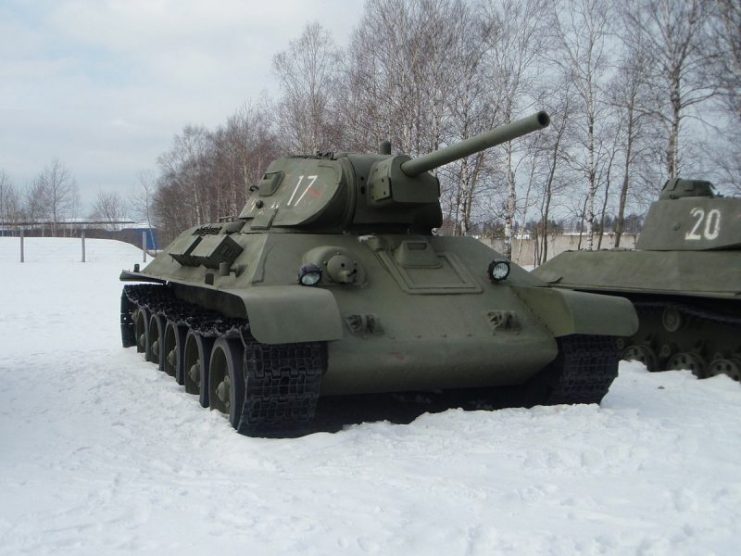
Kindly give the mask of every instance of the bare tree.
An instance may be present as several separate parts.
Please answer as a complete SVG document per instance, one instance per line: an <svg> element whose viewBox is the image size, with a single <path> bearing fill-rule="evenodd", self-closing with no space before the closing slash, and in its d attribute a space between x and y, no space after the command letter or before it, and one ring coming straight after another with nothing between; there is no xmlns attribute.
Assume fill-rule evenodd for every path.
<svg viewBox="0 0 741 556"><path fill-rule="evenodd" d="M147 223L147 227L153 227L153 202L156 189L156 179L153 173L149 171L141 171L138 176L138 189L135 195L129 200L129 205L133 211L133 216Z"/></svg>
<svg viewBox="0 0 741 556"><path fill-rule="evenodd" d="M431 148L443 141L452 142L464 140L492 127L499 116L499 106L494 102L491 88L482 77L485 71L484 58L487 47L481 38L486 32L485 24L479 24L477 15L464 4L451 4L448 18L441 15L435 22L450 21L445 27L445 32L437 35L444 41L436 46L437 50L447 50L444 56L441 51L439 59L445 71L436 75L433 84L437 93L430 107L431 116L428 120L433 134ZM457 235L467 235L471 229L481 186L491 174L491 151L483 151L464 158L438 171L443 190L451 194L447 212L454 225L453 232Z"/></svg>
<svg viewBox="0 0 741 556"><path fill-rule="evenodd" d="M705 69L712 63L712 57L704 46L705 30L709 20L709 2L705 0L641 0L633 9L624 11L627 25L625 39L631 47L642 50L647 62L646 85L653 99L652 106L646 110L655 121L663 127L665 135L664 161L666 177L672 179L679 174L681 166L680 138L683 121L687 118L689 109L706 101L717 93L717 85L703 78Z"/></svg>
<svg viewBox="0 0 741 556"><path fill-rule="evenodd" d="M283 95L279 107L281 128L290 148L306 153L312 153L320 149L331 149L339 146L335 103L340 70L341 55L327 31L318 22L307 25L299 39L291 42L287 50L276 55L273 60L273 65L283 87Z"/></svg>
<svg viewBox="0 0 741 556"><path fill-rule="evenodd" d="M543 161L545 172L541 177L542 189L540 208L541 228L541 239L542 245L538 252L535 264L539 265L548 260L548 248L549 228L551 220L555 196L563 186L559 179L558 169L567 158L565 142L569 123L572 116L572 104L570 82L565 81L550 96L549 108L554 115L552 125L553 131L544 137L537 156Z"/></svg>
<svg viewBox="0 0 741 556"><path fill-rule="evenodd" d="M91 219L106 221L110 223L108 226L109 229L116 229L115 223L122 220L126 217L126 204L123 198L115 192L108 192L100 191L97 196L90 215Z"/></svg>
<svg viewBox="0 0 741 556"><path fill-rule="evenodd" d="M478 78L494 84L492 95L499 108L503 122L511 121L517 112L527 106L527 99L532 98L538 59L542 55L544 36L544 20L541 16L547 4L542 0L498 0L488 4L484 9L484 19L486 27L487 61L488 73ZM504 256L512 258L512 242L518 207L517 178L516 171L519 156L518 149L526 148L527 142L508 142L505 146L505 178L506 196L504 222Z"/></svg>
<svg viewBox="0 0 741 556"><path fill-rule="evenodd" d="M593 235L595 220L595 197L599 185L597 175L602 154L598 127L602 119L604 108L601 85L608 67L608 58L606 41L609 29L610 16L607 3L603 0L567 0L565 9L556 8L553 13L553 28L561 47L560 51L561 55L556 61L566 76L571 80L578 95L579 103L576 115L581 122L578 131L580 140L584 150L583 156L574 157L574 162L581 171L587 182L585 214L587 241L587 249L593 249Z"/></svg>
<svg viewBox="0 0 741 556"><path fill-rule="evenodd" d="M50 220L50 215L48 205L46 201L46 192L42 183L36 179L26 190L23 201L23 210L27 220L33 222L41 222Z"/></svg>
<svg viewBox="0 0 741 556"><path fill-rule="evenodd" d="M146 216L150 224L154 221L162 229L164 240L171 239L178 231L191 226L217 220L221 217L237 215L245 203L247 186L257 182L267 166L280 152L270 117L272 111L267 108L255 108L245 107L229 118L226 124L212 131L188 126L174 139L172 149L159 157L160 173L156 180L150 175L140 175L140 192L134 206L140 216Z"/></svg>
<svg viewBox="0 0 741 556"><path fill-rule="evenodd" d="M59 223L71 215L79 202L79 196L76 183L69 171L60 160L54 159L35 180L28 197L28 203L35 218L48 218L51 222L51 232L53 236L57 235Z"/></svg>
<svg viewBox="0 0 741 556"><path fill-rule="evenodd" d="M21 209L19 196L17 191L11 181L9 176L2 170L0 170L0 221L7 223L14 223L20 220L20 216Z"/></svg>
<svg viewBox="0 0 741 556"><path fill-rule="evenodd" d="M194 224L200 224L206 221L206 205L205 201L207 184L201 179L206 159L208 148L208 131L204 126L189 126L184 127L182 134L176 135L171 150L160 156L158 160L162 173L162 179L170 185L176 186L179 193L183 198L181 202L185 211L190 213L188 221Z"/></svg>
<svg viewBox="0 0 741 556"><path fill-rule="evenodd" d="M639 179L635 168L641 154L641 140L644 136L644 127L648 110L646 94L646 75L650 55L644 39L639 30L634 30L631 42L625 45L617 70L608 90L608 100L612 109L612 116L620 122L619 129L620 133L615 133L615 142L620 144L622 155L622 178L618 195L618 205L615 223L615 238L614 247L619 248L624 229L626 208L628 203L630 190Z"/></svg>
<svg viewBox="0 0 741 556"><path fill-rule="evenodd" d="M741 3L733 0L714 0L710 15L710 27L706 42L703 46L709 54L712 63L703 66L705 79L716 82L722 99L729 113L735 114L737 121L741 118Z"/></svg>

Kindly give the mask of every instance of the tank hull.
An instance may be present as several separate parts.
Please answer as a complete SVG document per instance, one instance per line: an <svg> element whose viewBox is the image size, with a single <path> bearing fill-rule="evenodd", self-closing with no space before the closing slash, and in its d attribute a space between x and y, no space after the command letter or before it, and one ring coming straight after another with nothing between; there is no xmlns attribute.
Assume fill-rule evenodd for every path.
<svg viewBox="0 0 741 556"><path fill-rule="evenodd" d="M241 232L209 234L211 247L198 252L190 248L201 227L187 231L143 270L121 274L125 281L153 283L145 289L125 291L122 309L122 329L126 346L147 333L144 327L132 333L139 311L160 316L163 328L181 326L213 340L190 351L195 354L211 348L220 336L242 344L245 355L254 349L280 351L302 349L322 351L314 397L356 394L529 385L558 361L560 339L590 335L608 338L633 334L638 323L632 307L625 299L558 291L513 264L506 280L492 281L487 275L487 266L502 256L474 239L403 234L341 235L274 231L261 233ZM325 266L326 274L315 287L297 285L297 273L309 260ZM329 275L334 256L353 268L355 279L346 283L337 282ZM239 253L226 268L210 259L227 242ZM173 375L188 377L189 368L200 362L199 372L205 385L204 358L193 355L184 368L173 363ZM611 383L602 376L598 392L589 400L599 401ZM162 356L176 361L175 345ZM598 367L609 368L614 379L616 362ZM153 351L143 338L142 352ZM213 403L201 395L202 405ZM243 432L254 433L247 425Z"/></svg>
<svg viewBox="0 0 741 556"><path fill-rule="evenodd" d="M231 316L253 318L247 301L244 310L237 301L249 291L257 297L281 297L282 291L310 289L296 286L295 277L305 253L313 250L346 253L363 269L363 283L356 285L329 284L322 290L332 295L325 303L336 306L336 311L321 313L314 308L297 322L299 298L285 305L270 302L269 318L272 322L264 330L251 329L257 339L266 343L285 343L289 341L329 341L328 368L322 383L323 394L347 394L461 387L491 386L524 383L557 356L555 337L509 284L491 284L486 277L486 265L499 255L477 241L469 238L376 235L372 246L352 235L266 233L231 236L244 247L245 257L258 262L239 276L215 276L213 285L205 285L206 267L184 269L169 256L158 257L140 275L167 281L182 300L200 297L192 290L228 292L234 301ZM441 262L430 261L427 269L418 260L409 265L397 262L393 247L409 241L426 243ZM543 286L522 270L514 267L508 281L522 288ZM491 323L491 314L510 314L518 323L496 329ZM351 330L352 316L373 320L373 330ZM203 294L199 303L208 308L218 308Z"/></svg>

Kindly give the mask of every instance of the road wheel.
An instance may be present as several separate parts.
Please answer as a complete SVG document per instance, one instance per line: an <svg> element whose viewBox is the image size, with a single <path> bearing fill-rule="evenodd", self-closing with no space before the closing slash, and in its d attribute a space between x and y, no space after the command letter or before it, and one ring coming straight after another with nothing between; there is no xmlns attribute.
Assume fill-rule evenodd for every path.
<svg viewBox="0 0 741 556"><path fill-rule="evenodd" d="M187 332L187 327L176 324L173 320L168 320L165 327L163 360L164 370L168 375L175 377L178 384L183 384L184 380L183 376L184 372L183 359L183 353L185 341L185 337Z"/></svg>
<svg viewBox="0 0 741 556"><path fill-rule="evenodd" d="M725 374L737 382L741 381L741 359L733 358L715 358L710 364L708 368L708 376L715 376L721 374Z"/></svg>
<svg viewBox="0 0 741 556"><path fill-rule="evenodd" d="M142 307L138 307L134 314L136 345L138 353L145 353L145 358L147 351L148 330L149 324L149 316L147 310Z"/></svg>
<svg viewBox="0 0 741 556"><path fill-rule="evenodd" d="M674 370L690 370L693 374L699 378L705 377L705 372L706 364L704 359L698 354L691 352L681 352L672 356L667 363L667 369Z"/></svg>
<svg viewBox="0 0 741 556"><path fill-rule="evenodd" d="M242 367L243 363L243 350L240 341L220 337L214 344L211 354L209 366L209 399L210 407L221 412L227 416L232 427L237 428L241 417L244 400L244 391L245 387Z"/></svg>
<svg viewBox="0 0 741 556"><path fill-rule="evenodd" d="M202 407L209 407L208 394L208 375L211 350L213 343L213 339L202 336L193 330L188 330L186 337L184 355L184 383L186 392L193 394L198 395L200 403Z"/></svg>
<svg viewBox="0 0 741 556"><path fill-rule="evenodd" d="M634 344L628 346L623 352L622 359L629 361L637 361L643 363L649 371L653 372L658 370L658 359L654 351L648 345L640 344Z"/></svg>
<svg viewBox="0 0 741 556"><path fill-rule="evenodd" d="M154 314L152 314L149 320L147 335L146 360L157 364L159 371L164 369L163 350L164 326L164 317Z"/></svg>

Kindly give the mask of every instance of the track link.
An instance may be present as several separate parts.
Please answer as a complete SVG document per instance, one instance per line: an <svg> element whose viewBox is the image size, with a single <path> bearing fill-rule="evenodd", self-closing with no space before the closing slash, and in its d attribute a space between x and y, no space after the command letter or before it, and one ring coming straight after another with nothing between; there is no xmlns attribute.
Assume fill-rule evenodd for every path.
<svg viewBox="0 0 741 556"><path fill-rule="evenodd" d="M245 342L245 397L238 431L244 434L251 435L256 433L267 434L291 433L291 431L309 424L313 420L320 391L321 378L327 364L327 351L325 343L319 342L273 345L260 344L250 337Z"/></svg>
<svg viewBox="0 0 741 556"><path fill-rule="evenodd" d="M618 372L619 357L614 336L571 335L557 339L559 351L555 360L543 371L532 380L528 386L527 405L586 404L599 403L607 393Z"/></svg>

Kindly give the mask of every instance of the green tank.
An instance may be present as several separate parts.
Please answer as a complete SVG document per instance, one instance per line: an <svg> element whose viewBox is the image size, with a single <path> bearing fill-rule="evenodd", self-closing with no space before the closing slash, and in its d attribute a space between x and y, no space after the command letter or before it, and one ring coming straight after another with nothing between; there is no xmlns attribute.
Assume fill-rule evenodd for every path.
<svg viewBox="0 0 741 556"><path fill-rule="evenodd" d="M418 158L392 154L388 142L375 154L339 153L284 157L272 162L237 218L187 229L145 268L122 272L121 280L140 283L125 286L120 306L123 346L133 346L199 398L201 405L222 412L239 432L250 435L294 434L311 423L318 399L357 394L433 391L519 385L532 403L594 403L602 400L617 372L616 337L629 336L637 329L637 316L626 299L556 289L508 261L474 238L439 236L432 232L442 224L439 180L428 171L449 162L548 126L549 116L544 111Z"/></svg>
<svg viewBox="0 0 741 556"><path fill-rule="evenodd" d="M575 290L614 294L627 297L634 303L640 320L639 331L625 343L623 358L642 361L649 370L688 369L701 378L725 373L738 382L741 378L741 198L715 196L710 181L674 179L666 183L658 200L651 205L635 250L570 251L559 255L535 270L534 274L548 283Z"/></svg>

